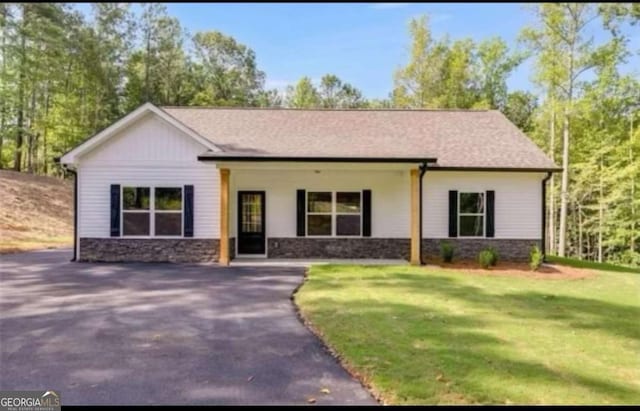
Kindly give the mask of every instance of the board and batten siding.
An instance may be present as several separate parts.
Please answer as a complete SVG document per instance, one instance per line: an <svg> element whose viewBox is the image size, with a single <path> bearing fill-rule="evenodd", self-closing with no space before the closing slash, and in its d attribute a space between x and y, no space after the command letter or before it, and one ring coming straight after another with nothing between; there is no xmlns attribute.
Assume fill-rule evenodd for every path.
<svg viewBox="0 0 640 411"><path fill-rule="evenodd" d="M257 170L231 169L230 178L230 229L231 237L235 237L237 229L237 191L245 191L258 190L266 192L266 237L296 237L296 189L302 189L309 191L359 191L370 188L372 195L371 238L409 238L409 170L365 170L349 169L348 165L341 164L339 169L324 169L316 170L302 166L282 164L281 167L292 167L288 169L275 170L263 169Z"/></svg>
<svg viewBox="0 0 640 411"><path fill-rule="evenodd" d="M483 192L489 190L495 190L495 239L541 239L541 182L545 175L541 173L509 172L468 172L426 171L423 182L423 238L448 238L448 196L449 190L456 190L460 192Z"/></svg>
<svg viewBox="0 0 640 411"><path fill-rule="evenodd" d="M79 180L79 237L106 238L110 237L110 184L118 184L125 186L183 186L189 184L194 185L194 238L219 238L219 172L213 163L205 163L197 161L197 156L208 149L157 116L149 114L85 155L81 160L78 168Z"/></svg>

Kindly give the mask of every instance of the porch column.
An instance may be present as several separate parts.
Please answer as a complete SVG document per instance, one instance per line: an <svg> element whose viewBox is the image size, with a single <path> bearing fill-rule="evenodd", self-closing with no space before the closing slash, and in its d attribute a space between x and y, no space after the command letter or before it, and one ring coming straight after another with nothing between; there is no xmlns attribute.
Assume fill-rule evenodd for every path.
<svg viewBox="0 0 640 411"><path fill-rule="evenodd" d="M220 227L219 250L219 265L229 265L230 258L229 257L229 183L230 169L219 169L220 175Z"/></svg>
<svg viewBox="0 0 640 411"><path fill-rule="evenodd" d="M419 197L420 171L417 169L412 169L410 172L411 205L411 220L410 224L411 238L410 265L420 265L420 227L419 208L420 204Z"/></svg>

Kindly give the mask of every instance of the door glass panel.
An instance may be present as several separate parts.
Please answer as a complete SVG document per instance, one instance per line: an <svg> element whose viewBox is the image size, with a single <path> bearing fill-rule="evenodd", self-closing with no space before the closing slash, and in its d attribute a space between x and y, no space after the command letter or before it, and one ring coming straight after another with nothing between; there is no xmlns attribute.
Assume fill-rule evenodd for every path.
<svg viewBox="0 0 640 411"><path fill-rule="evenodd" d="M241 229L243 233L262 233L262 203L260 194L242 194L241 209L242 218L241 221Z"/></svg>

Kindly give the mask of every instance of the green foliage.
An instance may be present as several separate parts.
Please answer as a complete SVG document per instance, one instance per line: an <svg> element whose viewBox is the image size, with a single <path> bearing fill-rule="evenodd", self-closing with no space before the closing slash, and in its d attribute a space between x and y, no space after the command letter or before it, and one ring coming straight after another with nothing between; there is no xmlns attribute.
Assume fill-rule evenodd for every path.
<svg viewBox="0 0 640 411"><path fill-rule="evenodd" d="M450 243L446 241L441 241L440 244L440 250L441 256L443 259L443 261L448 263L452 262L455 250L453 245Z"/></svg>
<svg viewBox="0 0 640 411"><path fill-rule="evenodd" d="M494 265L493 263L495 259L494 254L492 251L488 250L482 250L478 255L478 261L480 265L482 268L487 269L491 266Z"/></svg>
<svg viewBox="0 0 640 411"><path fill-rule="evenodd" d="M496 266L498 262L499 258L499 254L495 248L494 247L490 247L486 250L491 254L491 266Z"/></svg>
<svg viewBox="0 0 640 411"><path fill-rule="evenodd" d="M237 42L234 38L217 31L197 32L193 38L193 42L198 62L203 70L199 72L201 84L206 84L205 88L198 93L198 100L200 104L209 105L234 106L246 106L255 105L259 93L263 87L265 74L257 68L256 57L254 51L244 45Z"/></svg>
<svg viewBox="0 0 640 411"><path fill-rule="evenodd" d="M543 262L544 260L544 256L540 249L537 245L536 245L532 247L532 248L529 255L529 263L530 267L533 271L537 271Z"/></svg>
<svg viewBox="0 0 640 411"><path fill-rule="evenodd" d="M528 133L534 130L535 123L534 122L536 113L539 108L538 105L537 98L533 93L524 91L515 91L507 95L506 102L503 112L507 118L511 121L521 130L526 133Z"/></svg>
<svg viewBox="0 0 640 411"><path fill-rule="evenodd" d="M424 15L411 20L409 28L412 43L409 63L395 72L392 97L394 104L399 107L420 108L468 108L504 110L507 100L507 90L506 81L509 76L522 61L525 56L521 53L511 53L503 39L491 38L476 44L469 38L452 41L446 36L439 39L434 39L428 24L428 16Z"/></svg>
<svg viewBox="0 0 640 411"><path fill-rule="evenodd" d="M326 74L321 79L319 89L315 86L309 77L303 77L293 86L288 86L286 94L287 94L286 103L288 107L297 108L357 108L366 106L366 102L362 96L361 92L349 83L345 83L335 75L331 74Z"/></svg>
<svg viewBox="0 0 640 411"><path fill-rule="evenodd" d="M309 77L302 77L295 86L289 86L287 93L287 106L294 108L315 108L320 106L320 96Z"/></svg>

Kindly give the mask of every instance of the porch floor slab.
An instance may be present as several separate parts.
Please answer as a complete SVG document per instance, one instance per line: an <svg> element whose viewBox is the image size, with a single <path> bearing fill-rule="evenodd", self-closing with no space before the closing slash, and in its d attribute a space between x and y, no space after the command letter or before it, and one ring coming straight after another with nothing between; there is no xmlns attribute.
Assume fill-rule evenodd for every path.
<svg viewBox="0 0 640 411"><path fill-rule="evenodd" d="M339 264L346 265L408 265L408 261L401 259L283 259L243 257L237 257L230 261L230 266L269 266L292 267L309 267L313 265Z"/></svg>

